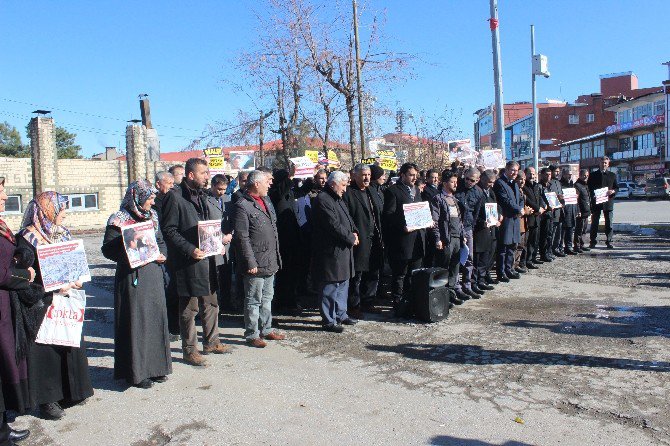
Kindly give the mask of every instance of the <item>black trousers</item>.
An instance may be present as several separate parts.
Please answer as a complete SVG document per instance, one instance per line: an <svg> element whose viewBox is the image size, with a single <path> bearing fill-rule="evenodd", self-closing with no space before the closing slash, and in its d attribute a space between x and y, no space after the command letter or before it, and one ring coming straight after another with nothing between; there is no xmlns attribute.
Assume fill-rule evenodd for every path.
<svg viewBox="0 0 670 446"><path fill-rule="evenodd" d="M503 274L507 275L507 273L513 271L514 257L517 245L516 242L512 244L500 244L498 248L498 256L497 271L499 276Z"/></svg>
<svg viewBox="0 0 670 446"><path fill-rule="evenodd" d="M9 440L9 436L11 431L9 426L7 422L6 412L2 412L2 423L0 426L0 446L4 446L12 444Z"/></svg>
<svg viewBox="0 0 670 446"><path fill-rule="evenodd" d="M168 324L168 330L171 335L180 335L179 320L179 297L176 290L176 281L173 274L167 270L169 275L171 275L168 286L165 290L166 304Z"/></svg>
<svg viewBox="0 0 670 446"><path fill-rule="evenodd" d="M574 240L575 230L575 226L566 226L564 223L563 228L563 241L565 250L571 250Z"/></svg>
<svg viewBox="0 0 670 446"><path fill-rule="evenodd" d="M536 226L528 228L527 232L526 255L526 264L530 263L537 258L539 250L539 242L540 228Z"/></svg>
<svg viewBox="0 0 670 446"><path fill-rule="evenodd" d="M562 242L563 238L563 228L564 224L563 221L554 221L553 224L553 230L552 245L551 247L552 251L559 251L559 252L563 250L563 246Z"/></svg>
<svg viewBox="0 0 670 446"><path fill-rule="evenodd" d="M406 260L402 259L394 259L392 256L389 260L392 272L391 289L391 293L394 301L397 302L401 300L405 292L411 288L411 274L413 270L421 268L423 263L423 258L420 257L415 259Z"/></svg>
<svg viewBox="0 0 670 446"><path fill-rule="evenodd" d="M349 282L349 287L348 308L358 308L362 305L365 306L369 306L373 304L377 291L380 275L380 270L376 270L372 271L356 271L354 276Z"/></svg>
<svg viewBox="0 0 670 446"><path fill-rule="evenodd" d="M612 226L613 216L613 211L602 210L602 207L596 206L593 210L591 218L591 223L590 238L591 244L595 244L597 240L598 230L599 232L599 224L601 213L604 213L605 227L606 243L611 244L613 240L613 230Z"/></svg>
<svg viewBox="0 0 670 446"><path fill-rule="evenodd" d="M485 278L492 268L496 252L496 243L494 240L490 245L487 250L475 252L473 258L474 266L475 282L479 284L485 283Z"/></svg>
<svg viewBox="0 0 670 446"><path fill-rule="evenodd" d="M241 303L235 301L232 294L233 289L232 285L233 277L233 266L230 262L217 267L218 281L217 298L220 309L233 310L239 307Z"/></svg>
<svg viewBox="0 0 670 446"><path fill-rule="evenodd" d="M547 257L551 256L553 236L553 220L549 217L542 217L540 221L540 234L539 236L540 240L539 245L540 253L541 257Z"/></svg>
<svg viewBox="0 0 670 446"><path fill-rule="evenodd" d="M587 229L589 216L584 217L578 217L577 219L574 237L574 246L580 248L584 246L584 240L583 238L586 233Z"/></svg>
<svg viewBox="0 0 670 446"><path fill-rule="evenodd" d="M456 289L458 284L460 269L460 252L461 244L460 237L455 238L451 238L443 249L436 254L435 258L437 266L448 270L448 287L451 289Z"/></svg>

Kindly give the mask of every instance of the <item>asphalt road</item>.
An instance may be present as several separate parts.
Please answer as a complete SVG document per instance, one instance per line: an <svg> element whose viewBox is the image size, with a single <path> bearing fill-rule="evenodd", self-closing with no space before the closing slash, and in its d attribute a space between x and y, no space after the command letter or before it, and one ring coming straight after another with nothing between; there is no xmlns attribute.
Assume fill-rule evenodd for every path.
<svg viewBox="0 0 670 446"><path fill-rule="evenodd" d="M670 200L655 200L651 201L634 199L630 200L624 199L620 199L615 201L614 219L615 223L628 223L641 225L670 224Z"/></svg>
<svg viewBox="0 0 670 446"><path fill-rule="evenodd" d="M94 280L85 286L89 297L85 327L92 380L97 393L83 405L72 407L61 422L46 421L30 416L18 417L14 427L31 429L33 433L23 446L70 445L427 445L633 445L670 444L670 293L670 235L615 235L616 251L596 249L585 255L559 260L454 309L447 320L432 325L392 318L390 309L337 335L320 331L318 314L313 310L302 317L275 317L288 339L259 350L244 346L240 315L223 316L221 340L236 347L232 354L209 358L211 366L198 370L182 363L178 342L172 344L174 372L168 381L149 390L130 388L112 378L113 356L113 326L112 297L114 266L99 255L100 235L84 237Z"/></svg>

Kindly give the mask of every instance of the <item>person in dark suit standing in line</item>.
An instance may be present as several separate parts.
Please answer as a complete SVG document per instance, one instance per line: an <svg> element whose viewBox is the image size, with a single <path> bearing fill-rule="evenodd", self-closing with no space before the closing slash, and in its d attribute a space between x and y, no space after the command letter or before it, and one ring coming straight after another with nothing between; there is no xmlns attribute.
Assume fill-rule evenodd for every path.
<svg viewBox="0 0 670 446"><path fill-rule="evenodd" d="M539 181L541 196L546 210L542 215L540 219L540 241L539 245L540 251L540 258L542 262L552 262L555 258L552 252L552 246L554 234L554 221L560 217L560 208L552 208L547 199L547 193L556 191L552 190L553 184L551 181L552 177L552 172L549 168L545 167L540 170L540 181Z"/></svg>
<svg viewBox="0 0 670 446"><path fill-rule="evenodd" d="M526 269L537 269L537 264L544 263L538 259L539 249L539 241L541 216L545 211L544 203L534 167L528 167L525 169L526 183L523 189L525 197L525 205L532 209L532 213L528 214L526 221L527 240Z"/></svg>
<svg viewBox="0 0 670 446"><path fill-rule="evenodd" d="M438 186L440 182L439 173L436 169L430 169L425 173L426 183L421 193L421 196L423 201L431 202L433 197L439 194ZM424 258L424 264L426 267L430 267L434 264L436 251L435 250L435 244L436 242L431 231L427 231L426 236L426 254Z"/></svg>
<svg viewBox="0 0 670 446"><path fill-rule="evenodd" d="M564 207L560 207L553 210L554 215L552 233L551 253L556 257L565 257L566 255L563 251L563 228L565 221ZM557 197L562 204L563 201L563 196L562 185L560 179L561 173L560 168L556 165L552 165L548 167L552 173L549 190L556 193Z"/></svg>
<svg viewBox="0 0 670 446"><path fill-rule="evenodd" d="M422 263L425 252L425 229L410 230L406 224L403 204L422 202L419 190L415 185L418 174L418 167L412 163L405 163L400 168L398 181L386 189L384 197L384 206L382 218L382 224L385 231L384 235L388 248L389 263L391 268L392 274L391 292L396 310L404 299L404 294L410 288L412 271L422 267Z"/></svg>
<svg viewBox="0 0 670 446"><path fill-rule="evenodd" d="M495 183L494 188L498 202L499 207L502 212L503 219L498 239L498 255L497 270L498 280L509 283L509 279L517 279L521 276L513 269L514 255L517 245L520 241L520 223L519 219L523 214L524 205L522 197L517 184L515 180L519 170L519 164L515 161L508 161L505 166L505 170L500 177Z"/></svg>
<svg viewBox="0 0 670 446"><path fill-rule="evenodd" d="M574 239L575 229L579 213L579 209L578 204L566 204L564 199L562 200L563 206L563 220L562 229L563 233L562 237L563 247L563 253L569 255L579 254L572 249ZM565 189L574 188L574 182L572 179L572 174L569 168L566 167L562 169L560 182L563 191Z"/></svg>
<svg viewBox="0 0 670 446"><path fill-rule="evenodd" d="M591 251L589 247L585 246L583 238L586 232L588 224L588 220L591 215L591 199L588 184L589 173L588 169L580 169L579 179L575 183L575 187L577 191L578 197L579 216L577 220L574 238L574 250L579 253Z"/></svg>
<svg viewBox="0 0 670 446"><path fill-rule="evenodd" d="M590 236L590 248L596 247L601 213L604 213L605 224L606 245L608 249L614 249L613 240L613 231L612 224L613 220L614 198L618 190L618 184L616 179L616 175L612 172L608 171L610 160L608 156L602 156L600 163L600 168L591 174L588 179L588 186L590 190L592 202L592 212ZM600 204L595 204L595 199L594 190L607 187L607 192L608 200Z"/></svg>
<svg viewBox="0 0 670 446"><path fill-rule="evenodd" d="M498 218L496 225L489 226L487 223L486 212L486 204L496 204L499 217L500 213L493 187L496 180L496 173L492 170L486 170L480 173L480 181L475 187L483 198L475 223L473 231L474 247L474 254L473 258L474 268L474 280L477 284L478 288L482 290L490 290L494 289L493 285L500 283L490 275L490 271L493 265L496 251L497 229L501 224L501 217Z"/></svg>
<svg viewBox="0 0 670 446"><path fill-rule="evenodd" d="M354 167L352 181L343 197L353 221L358 231L359 244L354 247L354 256L355 274L349 285L348 315L355 319L364 319L363 312L378 313L373 301L376 295L380 274L380 270L383 264L383 243L381 233L381 209L380 204L369 189L371 173L370 165L358 164Z"/></svg>
<svg viewBox="0 0 670 446"><path fill-rule="evenodd" d="M480 174L476 168L468 168L464 173L463 182L458 186L458 190L455 194L456 199L463 205L463 230L469 254L465 264L461 266L462 278L458 289L474 298L477 298L485 292L478 287L473 277L474 268L473 263L474 248L473 243L473 231L476 217L483 202L483 196L474 186L479 182Z"/></svg>
<svg viewBox="0 0 670 446"><path fill-rule="evenodd" d="M347 312L347 305L349 282L354 275L354 263L353 248L359 244L358 231L342 198L347 188L350 176L340 171L334 171L329 176L323 191L315 198L312 213L314 223L312 247L313 251L311 263L312 278L317 285L317 289L321 298L321 313L324 331L341 333L344 325L353 325L357 322L350 318Z"/></svg>

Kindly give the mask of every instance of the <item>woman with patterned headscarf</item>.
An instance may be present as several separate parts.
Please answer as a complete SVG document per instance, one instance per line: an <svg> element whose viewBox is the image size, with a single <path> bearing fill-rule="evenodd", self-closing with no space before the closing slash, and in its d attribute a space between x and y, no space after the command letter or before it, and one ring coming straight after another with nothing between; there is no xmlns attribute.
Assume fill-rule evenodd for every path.
<svg viewBox="0 0 670 446"><path fill-rule="evenodd" d="M109 217L101 251L105 257L116 262L114 306L115 315L114 328L115 343L114 358L114 378L124 379L130 384L140 388L148 389L156 382L164 382L172 371L166 305L164 291L164 277L162 265L166 259L167 249L162 237L156 212L152 208L157 190L146 180L139 180L129 185L119 210ZM126 253L123 237L128 238L131 233L134 241L141 237L150 250L156 246L160 252L157 260L135 268L131 267L129 258L140 260ZM128 225L151 221L155 238L155 246L152 237L133 229L124 230Z"/></svg>
<svg viewBox="0 0 670 446"><path fill-rule="evenodd" d="M0 412L2 419L0 426L0 444L5 445L24 438L28 436L28 431L12 431L7 422L6 411L11 410L21 413L30 408L28 386L27 362L25 356L17 357L16 324L13 317L6 316L12 314L11 294L17 290L26 290L34 279L35 275L33 268L19 266L15 260L17 250L16 239L13 233L4 221L0 217L0 317L0 362ZM5 182L4 178L0 176L0 214L5 210L5 204L8 197L4 186Z"/></svg>
<svg viewBox="0 0 670 446"><path fill-rule="evenodd" d="M61 419L65 414L61 404L72 405L80 402L93 395L93 389L90 381L85 343L83 337L79 348L36 343L31 342L28 352L28 366L29 384L32 404L39 405L41 417L48 419ZM29 202L23 218L22 227L17 236L18 246L28 248L33 251L35 260L33 266L36 272L36 283L43 284L37 259L37 246L63 242L71 240L71 234L63 224L66 215L67 198L53 191L48 191L40 194ZM81 289L81 283L73 282L60 289L60 294L67 294L68 289ZM44 295L44 313L52 302L53 293L49 292Z"/></svg>

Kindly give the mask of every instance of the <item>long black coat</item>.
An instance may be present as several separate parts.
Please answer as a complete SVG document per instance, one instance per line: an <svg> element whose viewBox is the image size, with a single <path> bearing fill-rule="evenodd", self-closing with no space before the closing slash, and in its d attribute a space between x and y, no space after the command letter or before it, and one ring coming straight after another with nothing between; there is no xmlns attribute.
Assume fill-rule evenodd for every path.
<svg viewBox="0 0 670 446"><path fill-rule="evenodd" d="M387 188L384 194L384 206L382 216L382 222L384 233L384 239L388 248L388 253L391 258L396 258L400 260L411 260L425 255L425 247L426 233L425 229L416 230L409 233L405 232L406 223L403 208L403 204L415 203L423 201L418 188L414 185L414 199L413 201L405 185L399 181ZM418 237L420 240L420 247L417 253L415 249Z"/></svg>
<svg viewBox="0 0 670 446"><path fill-rule="evenodd" d="M523 188L523 192L525 196L525 205L531 208L535 213L526 216L527 229L534 228L539 226L540 216L536 215L544 205L539 184L537 183L526 182L525 186Z"/></svg>
<svg viewBox="0 0 670 446"><path fill-rule="evenodd" d="M595 204L594 190L605 187L618 191L618 184L616 180L616 175L612 172L608 171L604 172L597 170L590 174L587 182L591 196L591 210L597 210L612 211L614 207L614 200L615 194L610 196L607 202L599 204Z"/></svg>
<svg viewBox="0 0 670 446"><path fill-rule="evenodd" d="M567 227L572 227L576 226L576 221L579 210L578 204L565 204L563 199L563 211L564 225ZM567 181L561 180L561 192L563 192L563 188L570 188L574 187L574 183L571 181Z"/></svg>
<svg viewBox="0 0 670 446"><path fill-rule="evenodd" d="M494 189L498 202L499 208L502 212L503 219L498 237L503 244L507 245L520 242L520 225L519 214L524 210L524 200L515 181L510 181L503 175L494 183Z"/></svg>
<svg viewBox="0 0 670 446"><path fill-rule="evenodd" d="M359 241L359 245L354 247L354 259L355 271L369 271L379 269L383 263L383 244L379 225L381 222L381 209L378 202L373 196L373 192L368 188L361 190L355 186L351 186L347 190L343 197L343 199L346 204L350 215L358 231ZM377 238L375 238L375 226L377 229ZM372 213L369 209L372 204Z"/></svg>
<svg viewBox="0 0 670 446"><path fill-rule="evenodd" d="M492 249L494 249L497 238L497 227L495 226L487 227L486 220L485 203L497 203L497 199L493 189L490 189L487 196L483 189L478 185L475 186L482 195L483 199L475 224L473 234L474 252L486 252ZM500 208L498 205L498 211L500 214Z"/></svg>
<svg viewBox="0 0 670 446"><path fill-rule="evenodd" d="M580 179L575 182L575 188L577 189L579 210L582 218L590 216L591 212L591 200L590 191L587 183Z"/></svg>
<svg viewBox="0 0 670 446"><path fill-rule="evenodd" d="M206 296L216 289L215 274L210 274L210 258L195 260L190 256L199 245L198 230L198 221L209 220L209 211L204 193L202 199L203 206L197 206L188 198L190 193L184 181L178 188L164 197L162 219L161 223L163 234L168 250L168 262L171 273L171 279L175 281L178 296Z"/></svg>
<svg viewBox="0 0 670 446"><path fill-rule="evenodd" d="M315 283L330 282L340 282L351 279L354 275L354 265L353 248L355 240L354 232L358 232L345 203L327 184L323 191L314 200L312 210L313 224L312 252L311 265L312 277Z"/></svg>

